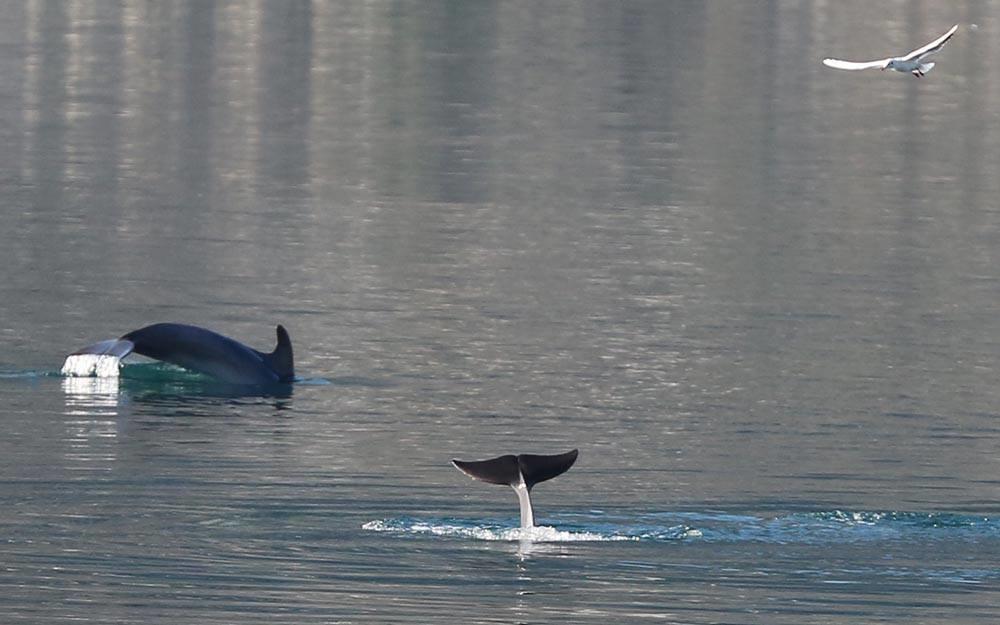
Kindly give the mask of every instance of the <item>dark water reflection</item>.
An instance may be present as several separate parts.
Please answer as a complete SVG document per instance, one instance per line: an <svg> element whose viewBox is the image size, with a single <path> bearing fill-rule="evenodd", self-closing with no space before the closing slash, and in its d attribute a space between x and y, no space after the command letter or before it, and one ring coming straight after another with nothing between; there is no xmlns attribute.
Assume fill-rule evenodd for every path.
<svg viewBox="0 0 1000 625"><path fill-rule="evenodd" d="M0 234L2 355L0 359L0 606L7 622L524 622L995 623L998 618L1000 334L1000 193L995 3L917 3L895 10L855 3L607 2L28 2L6 6L0 26ZM279 321L291 330L301 382L286 393L235 393L182 380L64 380L53 375L68 350L157 321L196 322L258 346ZM542 545L495 539L517 520L511 493L468 482L446 460L511 451L559 451L580 447L579 466L535 494L538 519L576 536ZM961 28L926 78L826 70L818 61L828 55L872 58L924 42L955 22Z"/></svg>

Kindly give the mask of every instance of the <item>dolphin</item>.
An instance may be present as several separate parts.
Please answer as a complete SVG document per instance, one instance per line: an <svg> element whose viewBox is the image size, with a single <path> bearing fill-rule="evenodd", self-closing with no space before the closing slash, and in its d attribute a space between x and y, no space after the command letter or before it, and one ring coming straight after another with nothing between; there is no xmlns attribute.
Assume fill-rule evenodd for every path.
<svg viewBox="0 0 1000 625"><path fill-rule="evenodd" d="M70 362L73 357L87 355L113 358L117 373L117 361L133 352L154 359L177 365L186 369L211 376L225 383L241 385L263 385L291 383L294 379L293 352L289 334L281 324L276 327L277 345L271 353L259 352L235 340L204 328L179 323L157 323L130 332L117 339L105 340L83 348L69 355L63 369L64 373L72 369Z"/></svg>
<svg viewBox="0 0 1000 625"><path fill-rule="evenodd" d="M578 450L574 449L566 453L553 455L534 455L530 454L506 455L482 461L465 461L453 459L452 464L458 469L471 477L488 483L507 485L514 489L519 501L521 530L534 528L534 520L530 497L530 491L535 484L557 477L568 470L578 458Z"/></svg>

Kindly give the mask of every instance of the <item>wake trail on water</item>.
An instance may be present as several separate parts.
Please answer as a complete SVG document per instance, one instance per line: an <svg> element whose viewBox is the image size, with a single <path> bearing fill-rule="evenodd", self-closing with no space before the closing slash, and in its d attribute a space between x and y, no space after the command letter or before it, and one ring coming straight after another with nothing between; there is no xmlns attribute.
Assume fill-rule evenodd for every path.
<svg viewBox="0 0 1000 625"><path fill-rule="evenodd" d="M805 544L821 545L893 541L1000 541L1000 517L939 513L856 511L833 510L817 512L796 512L772 517L717 513L655 513L632 516L603 514L597 511L585 514L566 514L553 517L551 525L541 525L525 530L513 526L511 521L488 521L447 518L423 519L408 517L372 520L361 525L364 530L412 537L433 536L488 541L597 542L648 541L654 542L695 541L726 543Z"/></svg>

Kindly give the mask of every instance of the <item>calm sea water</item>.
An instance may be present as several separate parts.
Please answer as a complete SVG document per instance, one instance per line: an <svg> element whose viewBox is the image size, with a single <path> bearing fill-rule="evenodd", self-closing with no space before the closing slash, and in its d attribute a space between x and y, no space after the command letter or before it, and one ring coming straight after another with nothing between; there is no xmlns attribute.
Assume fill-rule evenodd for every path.
<svg viewBox="0 0 1000 625"><path fill-rule="evenodd" d="M0 520L0 612L5 623L544 623L993 624L1000 620L1000 135L999 3L906 4L889 11L870 3L596 2L192 2L31 2L6 4L0 29ZM286 393L235 392L150 364L128 365L121 380L63 379L58 373L66 352L156 321L194 322L270 350L277 322L290 328L301 381ZM537 540L520 540L513 492L468 480L447 462L515 452L555 453L577 447L582 455L572 471L535 489ZM822 57L875 58L927 42L957 22L961 28L928 77L828 71Z"/></svg>

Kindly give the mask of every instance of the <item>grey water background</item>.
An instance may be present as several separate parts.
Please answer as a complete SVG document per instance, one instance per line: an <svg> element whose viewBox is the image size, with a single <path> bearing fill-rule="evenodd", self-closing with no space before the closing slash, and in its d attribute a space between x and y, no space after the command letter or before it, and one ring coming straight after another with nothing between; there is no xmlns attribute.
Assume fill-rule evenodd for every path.
<svg viewBox="0 0 1000 625"><path fill-rule="evenodd" d="M1000 615L1000 85L998 3L724 2L29 2L0 5L0 554L0 612L5 623L430 623L997 623ZM241 393L141 369L120 381L62 379L57 373L67 351L155 321L195 322L268 350L279 321L291 330L301 382L287 393ZM554 452L580 447L577 467L535 490L536 516L573 539L533 544L501 539L518 520L513 493L465 479L447 461L516 451ZM921 45L957 22L961 28L927 78L823 69L822 57L875 58Z"/></svg>

